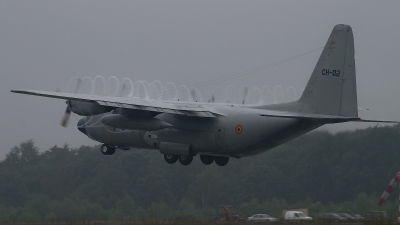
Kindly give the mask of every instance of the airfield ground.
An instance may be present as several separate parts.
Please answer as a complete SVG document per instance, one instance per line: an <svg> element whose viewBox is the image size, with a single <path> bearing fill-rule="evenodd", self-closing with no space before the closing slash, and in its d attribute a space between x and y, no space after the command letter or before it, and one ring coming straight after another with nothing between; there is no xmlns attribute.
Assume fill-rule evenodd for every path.
<svg viewBox="0 0 400 225"><path fill-rule="evenodd" d="M246 222L241 223L239 222L180 222L167 222L163 221L141 222L123 222L101 221L82 221L80 222L55 222L23 223L0 223L0 225L221 225L244 224L249 224ZM330 225L334 224L347 225L390 225L399 224L398 222L392 221L371 221L360 223L341 223L319 222L287 222L282 221L278 222L257 223L257 224L280 225Z"/></svg>

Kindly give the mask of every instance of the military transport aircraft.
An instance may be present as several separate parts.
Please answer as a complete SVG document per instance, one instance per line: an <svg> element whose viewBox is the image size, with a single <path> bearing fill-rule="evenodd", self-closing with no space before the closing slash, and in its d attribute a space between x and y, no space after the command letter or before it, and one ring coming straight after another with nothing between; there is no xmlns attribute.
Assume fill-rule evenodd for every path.
<svg viewBox="0 0 400 225"><path fill-rule="evenodd" d="M347 25L339 24L334 27L303 93L299 100L287 103L268 105L247 105L239 104L167 101L133 98L100 96L81 94L26 90L11 90L16 93L63 99L67 100L66 116L63 123L65 125L71 111L84 117L76 124L79 130L93 140L104 143L101 147L101 151L105 156L114 154L116 148L126 150L130 148L155 149L163 154L166 162L172 164L178 161L183 165L189 165L192 161L194 156L199 155L202 162L207 165L214 163L220 166L226 165L231 157L239 158L259 154L275 147L323 125L353 121L376 122L396 122L390 121L364 120L358 117L353 33L351 27Z"/></svg>

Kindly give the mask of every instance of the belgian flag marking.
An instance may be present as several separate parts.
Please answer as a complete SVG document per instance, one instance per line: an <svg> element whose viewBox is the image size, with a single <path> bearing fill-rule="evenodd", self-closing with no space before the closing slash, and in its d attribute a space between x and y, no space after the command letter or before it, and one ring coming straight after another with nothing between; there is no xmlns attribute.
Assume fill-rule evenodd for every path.
<svg viewBox="0 0 400 225"><path fill-rule="evenodd" d="M237 125L235 128L235 132L238 134L241 134L243 130L242 126L241 125Z"/></svg>

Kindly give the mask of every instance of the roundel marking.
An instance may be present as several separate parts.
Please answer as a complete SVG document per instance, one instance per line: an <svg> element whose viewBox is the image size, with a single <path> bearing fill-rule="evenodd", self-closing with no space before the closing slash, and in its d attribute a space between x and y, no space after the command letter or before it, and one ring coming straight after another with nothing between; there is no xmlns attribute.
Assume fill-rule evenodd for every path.
<svg viewBox="0 0 400 225"><path fill-rule="evenodd" d="M236 135L237 134L241 134L243 130L243 127L241 125L237 125L235 128Z"/></svg>

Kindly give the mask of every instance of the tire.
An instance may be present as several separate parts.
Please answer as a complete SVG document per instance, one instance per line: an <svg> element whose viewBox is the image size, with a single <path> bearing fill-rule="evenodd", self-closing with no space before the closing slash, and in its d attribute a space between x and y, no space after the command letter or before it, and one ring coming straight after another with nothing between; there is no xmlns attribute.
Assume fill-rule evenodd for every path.
<svg viewBox="0 0 400 225"><path fill-rule="evenodd" d="M178 156L176 155L164 154L164 158L166 162L170 164L174 164L178 159Z"/></svg>
<svg viewBox="0 0 400 225"><path fill-rule="evenodd" d="M113 155L115 152L117 150L113 147L109 146L109 150L108 155Z"/></svg>
<svg viewBox="0 0 400 225"><path fill-rule="evenodd" d="M105 144L103 144L100 149L102 154L104 155L108 155L109 149L108 151L109 147L109 146Z"/></svg>
<svg viewBox="0 0 400 225"><path fill-rule="evenodd" d="M225 166L229 161L229 157L215 157L215 161L217 165L221 166Z"/></svg>
<svg viewBox="0 0 400 225"><path fill-rule="evenodd" d="M186 165L185 166L190 164L192 162L193 158L193 156L191 155L182 155L180 156L179 157L179 161L182 165Z"/></svg>
<svg viewBox="0 0 400 225"><path fill-rule="evenodd" d="M200 158L203 164L208 165L212 164L213 163L215 158L214 156L204 155L200 155Z"/></svg>
<svg viewBox="0 0 400 225"><path fill-rule="evenodd" d="M104 144L100 147L102 148L100 149L102 154L105 155L113 155L115 152L115 148L106 144Z"/></svg>

